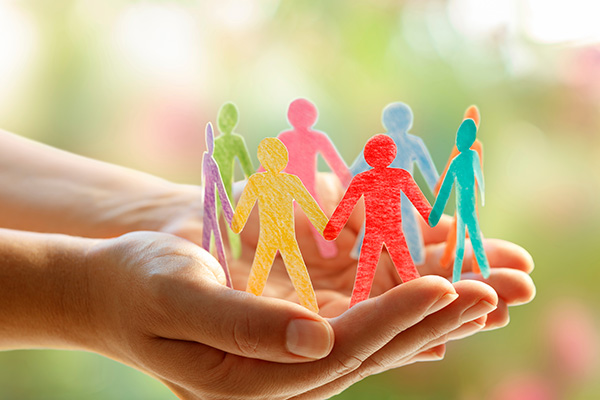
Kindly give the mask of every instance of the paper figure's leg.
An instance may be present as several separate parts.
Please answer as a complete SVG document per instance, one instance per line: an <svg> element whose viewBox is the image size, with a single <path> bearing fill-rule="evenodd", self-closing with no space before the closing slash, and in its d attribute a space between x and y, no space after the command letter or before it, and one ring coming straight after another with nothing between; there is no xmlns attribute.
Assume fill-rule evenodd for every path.
<svg viewBox="0 0 600 400"><path fill-rule="evenodd" d="M226 283L229 288L233 288L229 269L225 252L222 238L220 230L217 224L214 230L215 245L217 253L218 259L224 271L226 278Z"/></svg>
<svg viewBox="0 0 600 400"><path fill-rule="evenodd" d="M241 249L242 249L240 236L234 233L227 224L226 228L231 256L235 259L239 259L241 255ZM220 220L221 212L222 210L220 198L219 199L217 195L217 220ZM227 194L230 200L231 198L231 187L228 191L227 187L226 190ZM231 206L234 206L233 202Z"/></svg>
<svg viewBox="0 0 600 400"><path fill-rule="evenodd" d="M203 227L202 246L206 251L210 252L211 236L212 229L211 228L211 221L207 214L205 214L203 220Z"/></svg>
<svg viewBox="0 0 600 400"><path fill-rule="evenodd" d="M251 269L249 277L246 291L254 294L258 296L262 295L265 285L277 251L275 247L266 244L264 239L259 237L259 241Z"/></svg>
<svg viewBox="0 0 600 400"><path fill-rule="evenodd" d="M457 216L455 212L446 240L446 246L443 254L440 260L440 265L445 268L450 266L450 264L455 253L456 248Z"/></svg>
<svg viewBox="0 0 600 400"><path fill-rule="evenodd" d="M424 263L425 259L425 254L422 233L416 218L416 211L406 196L402 194L401 206L402 216L402 229L404 233L410 254L415 264L420 265Z"/></svg>
<svg viewBox="0 0 600 400"><path fill-rule="evenodd" d="M465 225L459 213L457 216L457 232L456 253L454 262L453 275L453 283L458 282L461 277L462 267L464 255L465 247Z"/></svg>
<svg viewBox="0 0 600 400"><path fill-rule="evenodd" d="M240 236L236 234L231 230L229 226L228 227L227 225L226 230L228 237L229 245L232 257L235 259L239 259L241 255L241 251L242 249Z"/></svg>
<svg viewBox="0 0 600 400"><path fill-rule="evenodd" d="M478 261L477 260L476 254L473 250L472 257L472 271L475 273L481 273L481 272ZM476 207L477 218L479 217L477 204Z"/></svg>
<svg viewBox="0 0 600 400"><path fill-rule="evenodd" d="M383 245L382 241L366 237L362 247L358 264L356 277L350 303L350 307L364 300L368 299L377 264L380 256Z"/></svg>
<svg viewBox="0 0 600 400"><path fill-rule="evenodd" d="M295 239L293 242L286 243L285 247L281 249L281 253L286 269L298 296L300 301L300 304L313 312L318 313L319 310L314 290L305 264Z"/></svg>
<svg viewBox="0 0 600 400"><path fill-rule="evenodd" d="M363 243L365 231L365 227L364 222L363 224L360 231L358 235L354 246L350 254L351 257L358 260L361 253L361 248Z"/></svg>
<svg viewBox="0 0 600 400"><path fill-rule="evenodd" d="M407 247L405 239L402 235L397 235L393 238L390 238L390 240L386 240L386 247L399 275L404 283L420 277L420 275L415 266Z"/></svg>
<svg viewBox="0 0 600 400"><path fill-rule="evenodd" d="M334 258L338 253L338 249L336 243L332 241L325 240L315 227L311 225L311 229L320 255L324 258Z"/></svg>
<svg viewBox="0 0 600 400"><path fill-rule="evenodd" d="M472 220L468 221L468 226L467 226L474 254L477 259L482 275L486 278L488 278L490 274L490 268L488 260L484 249L483 242L483 237L480 229L477 220L473 218Z"/></svg>

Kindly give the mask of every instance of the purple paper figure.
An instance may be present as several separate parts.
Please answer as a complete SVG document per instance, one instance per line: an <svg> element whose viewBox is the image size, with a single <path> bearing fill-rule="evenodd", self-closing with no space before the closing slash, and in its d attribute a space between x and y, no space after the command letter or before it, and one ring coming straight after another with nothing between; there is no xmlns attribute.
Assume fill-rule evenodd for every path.
<svg viewBox="0 0 600 400"><path fill-rule="evenodd" d="M206 250L210 252L211 237L214 234L216 248L218 259L226 275L227 286L232 288L232 283L229 271L221 234L218 222L216 194L218 193L222 206L224 217L230 226L233 216L233 210L226 193L217 164L213 157L214 147L214 138L212 124L209 122L206 127L206 139L207 151L203 153L203 159L202 163L203 171L204 201L203 230L202 247Z"/></svg>
<svg viewBox="0 0 600 400"><path fill-rule="evenodd" d="M289 162L284 172L298 176L309 192L321 207L323 206L316 189L317 163L318 153L322 156L330 168L337 176L344 187L348 186L352 178L351 174L346 164L326 133L318 131L312 129L318 118L318 111L314 104L306 99L300 98L291 102L288 111L287 118L293 129L280 133L277 138L281 140L289 151ZM327 259L337 256L337 247L335 243L326 241L316 229L311 226L312 231L320 254Z"/></svg>

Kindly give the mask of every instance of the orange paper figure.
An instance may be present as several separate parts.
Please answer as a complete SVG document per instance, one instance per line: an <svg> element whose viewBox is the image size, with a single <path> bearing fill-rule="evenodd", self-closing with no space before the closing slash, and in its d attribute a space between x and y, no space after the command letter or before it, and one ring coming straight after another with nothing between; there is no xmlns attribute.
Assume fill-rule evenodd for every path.
<svg viewBox="0 0 600 400"><path fill-rule="evenodd" d="M445 250L440 260L440 265L447 268L451 265L456 250L457 220L457 216L455 211L447 237ZM434 190L434 194L437 196L438 192L450 165L453 159L460 153L455 144L444 170ZM465 112L463 119L472 119L477 127L479 129L480 119L480 113L476 105L472 105ZM470 148L478 153L482 170L483 170L483 146L480 140L477 138ZM472 268L474 273L481 273L474 252L472 255ZM476 201L476 210L477 208L477 199Z"/></svg>
<svg viewBox="0 0 600 400"><path fill-rule="evenodd" d="M402 228L401 197L404 193L424 219L428 220L431 207L409 172L403 169L389 167L395 158L397 150L393 139L381 133L372 137L366 144L363 152L365 160L372 169L358 174L353 178L344 196L334 212L324 231L324 238L331 241L338 236L359 199L364 195L365 209L365 235L359 259L357 272L351 300L350 307L368 298L377 264L384 244L403 283L420 276L410 255Z"/></svg>
<svg viewBox="0 0 600 400"><path fill-rule="evenodd" d="M258 148L258 159L267 172L257 172L250 177L237 205L232 222L232 230L236 233L241 232L257 199L258 201L260 228L259 239L247 286L247 291L256 295L262 294L277 251L281 253L287 271L302 305L313 312L318 312L318 307L313 287L295 237L293 203L294 199L302 208L311 222L321 235L328 221L325 215L298 177L292 174L282 173L288 162L288 153L284 144L276 138L266 138L261 141Z"/></svg>

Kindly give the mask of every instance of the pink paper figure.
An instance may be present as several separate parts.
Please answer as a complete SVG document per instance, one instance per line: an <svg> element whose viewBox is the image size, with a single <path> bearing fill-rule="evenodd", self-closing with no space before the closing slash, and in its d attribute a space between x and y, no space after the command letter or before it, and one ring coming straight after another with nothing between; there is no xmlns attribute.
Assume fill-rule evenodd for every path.
<svg viewBox="0 0 600 400"><path fill-rule="evenodd" d="M318 154L320 153L333 172L337 175L343 186L347 187L352 177L346 164L326 133L318 131L312 129L318 118L317 108L309 100L300 98L291 102L288 111L287 118L293 129L280 133L277 138L283 142L288 150L289 156L289 162L284 172L298 176L313 197L322 208L322 204L316 189L317 163ZM312 231L320 254L327 259L337 256L337 248L335 244L324 240L317 230L311 226Z"/></svg>
<svg viewBox="0 0 600 400"><path fill-rule="evenodd" d="M225 254L222 238L218 222L216 194L218 193L226 221L230 225L233 218L233 210L222 181L218 166L213 157L214 147L214 140L212 124L209 122L206 128L206 139L207 151L203 153L203 159L202 163L203 169L204 203L203 230L202 247L210 253L211 235L214 235L218 259L225 272L228 287L232 288L232 283Z"/></svg>
<svg viewBox="0 0 600 400"><path fill-rule="evenodd" d="M403 169L388 167L396 156L396 146L392 138L382 133L372 137L366 144L363 152L365 161L373 168L354 176L344 196L332 216L324 231L324 238L331 241L338 236L359 199L364 196L366 218L365 219L365 235L359 259L357 272L351 300L350 307L368 298L377 264L384 244L403 282L420 277L409 252L402 228L401 200L403 192L425 220L429 218L431 207L409 172Z"/></svg>

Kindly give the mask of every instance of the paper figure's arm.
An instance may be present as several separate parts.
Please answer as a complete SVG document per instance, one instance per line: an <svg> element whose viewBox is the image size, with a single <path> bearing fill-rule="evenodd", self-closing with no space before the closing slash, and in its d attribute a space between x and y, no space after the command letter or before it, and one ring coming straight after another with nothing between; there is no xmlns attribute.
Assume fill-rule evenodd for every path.
<svg viewBox="0 0 600 400"><path fill-rule="evenodd" d="M473 167L477 184L479 188L481 198L482 206L485 204L485 184L479 156L477 152L473 151Z"/></svg>
<svg viewBox="0 0 600 400"><path fill-rule="evenodd" d="M344 187L348 186L352 178L350 171L336 148L328 137L324 134L320 134L318 137L318 148L326 162L333 172L337 175Z"/></svg>
<svg viewBox="0 0 600 400"><path fill-rule="evenodd" d="M364 158L363 152L361 149L361 151L350 168L350 172L352 176L355 176L360 173L368 170L371 168L366 162Z"/></svg>
<svg viewBox="0 0 600 400"><path fill-rule="evenodd" d="M298 177L294 175L289 175L291 186L290 191L292 196L302 208L315 228L322 234L328 221L327 217L310 194Z"/></svg>
<svg viewBox="0 0 600 400"><path fill-rule="evenodd" d="M213 168L214 172L213 176L215 177L216 185L218 194L221 201L221 204L225 219L230 226L232 223L234 213L226 191L216 162L212 162L211 167Z"/></svg>
<svg viewBox="0 0 600 400"><path fill-rule="evenodd" d="M351 182L342 199L336 208L325 229L323 235L326 240L334 240L338 236L348 219L356 204L362 195L362 188L358 181L356 176Z"/></svg>
<svg viewBox="0 0 600 400"><path fill-rule="evenodd" d="M433 192L436 197L439 192L442 182L444 179L447 173L449 167L453 159L460 153L457 148L456 146L453 146L450 156L443 172L437 182Z"/></svg>
<svg viewBox="0 0 600 400"><path fill-rule="evenodd" d="M245 141L242 137L238 137L236 143L236 151L235 153L239 161L246 178L249 178L252 174L256 172L248 151Z"/></svg>
<svg viewBox="0 0 600 400"><path fill-rule="evenodd" d="M432 208L428 201L423 194L419 187L414 180L408 171L402 170L405 177L404 181L403 179L404 186L402 189L407 197L415 207L424 220L428 222L429 218Z"/></svg>
<svg viewBox="0 0 600 400"><path fill-rule="evenodd" d="M245 225L248 219L250 213L258 197L258 192L254 181L251 176L244 189L236 207L232 220L231 228L234 233L239 234Z"/></svg>
<svg viewBox="0 0 600 400"><path fill-rule="evenodd" d="M436 226L440 219L449 198L454 180L455 177L454 170L455 161L452 161L444 179L442 183L441 187L434 204L433 208L430 213L428 221L430 226Z"/></svg>
<svg viewBox="0 0 600 400"><path fill-rule="evenodd" d="M428 185L431 192L433 193L436 185L439 180L439 175L430 154L425 145L422 139L418 137L414 137L412 143L413 150L416 157L416 161L422 174L426 181Z"/></svg>

